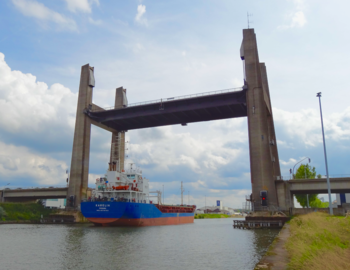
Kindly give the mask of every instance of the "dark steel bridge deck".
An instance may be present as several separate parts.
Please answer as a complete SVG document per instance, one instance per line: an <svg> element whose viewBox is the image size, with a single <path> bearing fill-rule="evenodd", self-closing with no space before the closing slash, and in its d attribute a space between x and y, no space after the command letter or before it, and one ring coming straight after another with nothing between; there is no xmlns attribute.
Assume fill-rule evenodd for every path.
<svg viewBox="0 0 350 270"><path fill-rule="evenodd" d="M247 116L246 95L246 87L236 89L230 89L212 93L206 93L188 97L172 98L136 105L129 105L128 107L104 110L105 109L96 109L92 106L83 112L93 120L115 130L122 131L160 126L179 124L183 125L190 123L222 119L242 117Z"/></svg>

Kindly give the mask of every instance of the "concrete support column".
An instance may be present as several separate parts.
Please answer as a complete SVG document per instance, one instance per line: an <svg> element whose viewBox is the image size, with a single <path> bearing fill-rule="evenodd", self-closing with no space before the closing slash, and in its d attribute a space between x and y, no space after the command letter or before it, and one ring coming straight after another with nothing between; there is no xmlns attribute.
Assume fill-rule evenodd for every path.
<svg viewBox="0 0 350 270"><path fill-rule="evenodd" d="M269 106L270 110L267 116L268 132L268 137L270 144L270 154L272 162L272 168L273 176L274 180L279 180L281 175L280 168L278 151L277 144L277 140L276 138L274 124L272 107L268 82L267 73L265 63L260 63L260 68L262 80L263 88L268 98ZM270 186L270 190L274 190L275 188L275 183L271 182L269 186Z"/></svg>
<svg viewBox="0 0 350 270"><path fill-rule="evenodd" d="M116 162L117 166L117 170L120 171L124 170L125 150L125 131L121 131L119 132L112 132L110 160L111 163ZM115 100L115 108L119 108L126 107L128 103L126 95L126 91L127 90L122 87L120 87L116 89Z"/></svg>
<svg viewBox="0 0 350 270"><path fill-rule="evenodd" d="M262 77L261 66L259 60L257 44L254 29L243 29L243 39L241 49L241 57L245 62L245 82L248 87L246 99L247 101L248 127L250 154L251 180L252 182L252 197L255 210L263 210L261 205L260 190L268 190L268 206L278 206L277 196L274 181L274 166L272 156L276 155L275 160L278 160L277 148L275 152L270 149L270 139L274 134L274 130L272 118L269 122L268 117L272 109L270 105L266 103L267 96L264 92L264 83L267 89L267 76ZM263 64L263 70L266 71ZM275 169L278 173L279 170Z"/></svg>
<svg viewBox="0 0 350 270"><path fill-rule="evenodd" d="M80 208L80 203L82 198L86 198L86 194L88 186L89 160L90 148L91 126L91 121L83 112L92 102L93 87L95 86L94 73L94 69L87 64L87 65L82 66L77 106L76 120L75 127L73 145L69 184L67 196L67 206L70 196L75 196L75 208Z"/></svg>

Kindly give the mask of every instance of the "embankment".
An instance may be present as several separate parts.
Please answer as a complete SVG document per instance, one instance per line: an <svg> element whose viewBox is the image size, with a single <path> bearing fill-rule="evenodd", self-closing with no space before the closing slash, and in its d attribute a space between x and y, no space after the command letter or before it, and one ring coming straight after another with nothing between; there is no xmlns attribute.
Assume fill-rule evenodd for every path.
<svg viewBox="0 0 350 270"><path fill-rule="evenodd" d="M255 269L320 269L324 270L343 269L349 269L350 261L350 217L330 216L326 213L314 212L304 215L296 216L287 224L284 227L271 245L269 250L257 265Z"/></svg>
<svg viewBox="0 0 350 270"><path fill-rule="evenodd" d="M0 223L36 223L40 221L41 216L46 217L55 212L54 210L45 208L43 205L36 203L0 203L0 207L3 209L2 214L0 212Z"/></svg>
<svg viewBox="0 0 350 270"><path fill-rule="evenodd" d="M286 248L290 257L289 268L292 269L349 269L350 263L350 217L328 216L330 215L323 213L316 212L296 217L291 220L290 225L290 236L285 245Z"/></svg>
<svg viewBox="0 0 350 270"><path fill-rule="evenodd" d="M213 214L209 213L211 214L196 214L194 218L197 219L205 219L222 218L241 218L244 216L238 215L234 215L218 214Z"/></svg>

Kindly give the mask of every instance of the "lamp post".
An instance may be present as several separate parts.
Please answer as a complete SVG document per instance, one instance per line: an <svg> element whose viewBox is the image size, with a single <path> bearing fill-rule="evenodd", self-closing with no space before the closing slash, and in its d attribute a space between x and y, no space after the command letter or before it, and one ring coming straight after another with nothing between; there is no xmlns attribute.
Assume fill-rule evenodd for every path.
<svg viewBox="0 0 350 270"><path fill-rule="evenodd" d="M324 131L323 120L321 102L321 92L317 93L317 95L319 99L320 113L322 130L323 142L324 150L325 162L327 179L327 183L329 202L329 209L330 215L333 215L332 203L331 198L331 193L329 175L328 168L328 164L327 157L325 140Z"/></svg>
<svg viewBox="0 0 350 270"><path fill-rule="evenodd" d="M293 179L295 179L294 170L296 165L305 160L306 159L308 159L309 164L311 161L312 160L308 157L305 157L305 158L301 160L295 164L292 171L293 173Z"/></svg>

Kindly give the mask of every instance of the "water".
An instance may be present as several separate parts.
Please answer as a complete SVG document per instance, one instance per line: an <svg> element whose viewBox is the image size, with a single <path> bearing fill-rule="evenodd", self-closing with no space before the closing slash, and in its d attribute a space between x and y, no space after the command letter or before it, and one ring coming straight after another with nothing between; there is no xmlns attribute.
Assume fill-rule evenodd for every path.
<svg viewBox="0 0 350 270"><path fill-rule="evenodd" d="M247 230L233 229L233 219L205 219L195 220L195 224L188 224L173 226L161 226L136 228L96 227L89 225L0 225L0 269L37 269L41 270L52 269L120 269L125 270L130 269L134 270L143 269L192 269L253 269L279 231L266 229L262 230Z"/></svg>

